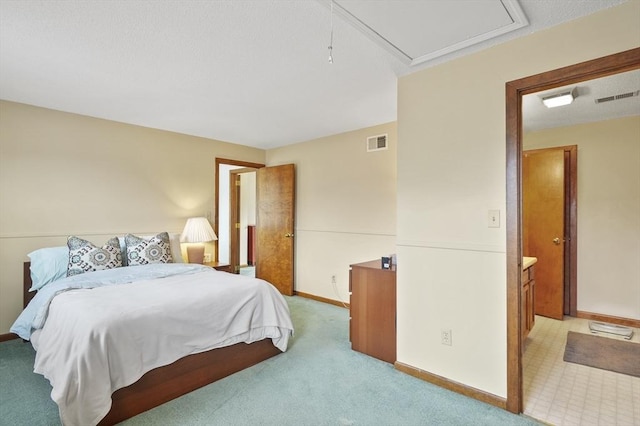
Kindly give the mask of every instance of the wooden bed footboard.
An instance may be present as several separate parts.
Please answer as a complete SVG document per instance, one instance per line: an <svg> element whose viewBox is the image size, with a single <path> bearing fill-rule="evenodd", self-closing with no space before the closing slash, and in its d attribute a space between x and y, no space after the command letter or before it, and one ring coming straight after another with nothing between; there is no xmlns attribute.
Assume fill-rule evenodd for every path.
<svg viewBox="0 0 640 426"><path fill-rule="evenodd" d="M118 390L112 394L112 406L110 411L98 424L102 426L115 424L211 383L254 365L274 356L282 352L274 346L271 339L266 339L249 344L241 343L230 346L187 356L169 365L157 368L146 373L136 382L129 386ZM31 286L30 267L30 262L25 262L23 280L23 300L25 307L36 293L28 291Z"/></svg>
<svg viewBox="0 0 640 426"><path fill-rule="evenodd" d="M185 394L263 361L280 353L279 349L275 347L270 338L249 344L240 343L227 347L212 350L198 354L190 355L177 361L172 364L149 371L137 382L127 387L117 390L112 396L113 405L110 411L98 425L112 425L134 416Z"/></svg>

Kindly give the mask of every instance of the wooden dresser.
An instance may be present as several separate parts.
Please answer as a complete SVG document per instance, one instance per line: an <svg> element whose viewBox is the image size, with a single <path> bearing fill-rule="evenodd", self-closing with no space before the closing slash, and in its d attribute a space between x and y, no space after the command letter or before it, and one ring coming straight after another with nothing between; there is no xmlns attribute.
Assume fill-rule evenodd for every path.
<svg viewBox="0 0 640 426"><path fill-rule="evenodd" d="M389 269L382 269L381 260L377 260L350 265L350 280L349 284L350 296L350 338L352 349L393 364L396 360L396 267Z"/></svg>

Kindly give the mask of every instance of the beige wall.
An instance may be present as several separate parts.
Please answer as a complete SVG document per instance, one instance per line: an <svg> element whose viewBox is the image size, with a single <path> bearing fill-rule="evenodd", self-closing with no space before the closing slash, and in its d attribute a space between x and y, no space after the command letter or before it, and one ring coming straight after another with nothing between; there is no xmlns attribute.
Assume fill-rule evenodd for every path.
<svg viewBox="0 0 640 426"><path fill-rule="evenodd" d="M578 232L577 285L578 293L577 310L626 318L640 319L640 215L640 116L531 132L524 135L524 150L569 145L578 145L577 183L578 187Z"/></svg>
<svg viewBox="0 0 640 426"><path fill-rule="evenodd" d="M28 260L27 253L37 248L66 244L66 237L72 233L102 245L110 236L128 233L149 234L161 231L181 232L187 217L195 215L213 215L215 156L257 162L265 162L265 151L222 142L103 120L9 102L0 101L0 334L7 333L22 307L22 262Z"/></svg>
<svg viewBox="0 0 640 426"><path fill-rule="evenodd" d="M633 1L616 7L400 78L398 90L398 215L397 219L398 261L398 361L501 397L506 397L506 235L504 225L505 199L505 82L640 46L640 2ZM501 209L503 224L502 228L487 228L488 209ZM452 329L452 346L441 345L441 329Z"/></svg>
<svg viewBox="0 0 640 426"><path fill-rule="evenodd" d="M395 252L396 206L396 155L397 143L395 122L267 151L267 166L289 163L296 164L295 290L334 300L349 302L348 288L349 264L375 259ZM385 150L366 152L366 137L388 133L389 148ZM334 288L331 279L334 274L337 282Z"/></svg>

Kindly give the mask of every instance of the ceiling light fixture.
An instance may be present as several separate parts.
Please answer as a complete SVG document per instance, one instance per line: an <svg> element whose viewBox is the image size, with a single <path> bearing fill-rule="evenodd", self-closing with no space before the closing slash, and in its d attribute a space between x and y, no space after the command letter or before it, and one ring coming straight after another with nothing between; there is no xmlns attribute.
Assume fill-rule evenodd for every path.
<svg viewBox="0 0 640 426"><path fill-rule="evenodd" d="M330 17L331 26L330 39L330 43L328 47L329 53L328 62L333 65L333 58L332 54L333 44L333 0L330 0L330 10L331 8Z"/></svg>
<svg viewBox="0 0 640 426"><path fill-rule="evenodd" d="M543 97L542 100L543 104L548 108L552 108L571 104L577 96L575 88L570 90Z"/></svg>

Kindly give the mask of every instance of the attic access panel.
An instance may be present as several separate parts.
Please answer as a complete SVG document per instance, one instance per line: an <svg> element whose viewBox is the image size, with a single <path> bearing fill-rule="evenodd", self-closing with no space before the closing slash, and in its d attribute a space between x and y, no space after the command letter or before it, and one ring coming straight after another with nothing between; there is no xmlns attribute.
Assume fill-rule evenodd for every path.
<svg viewBox="0 0 640 426"><path fill-rule="evenodd" d="M411 66L439 57L526 26L528 22L517 0L441 0L419 1L406 0L386 1L354 0L334 0L335 10L377 43Z"/></svg>

